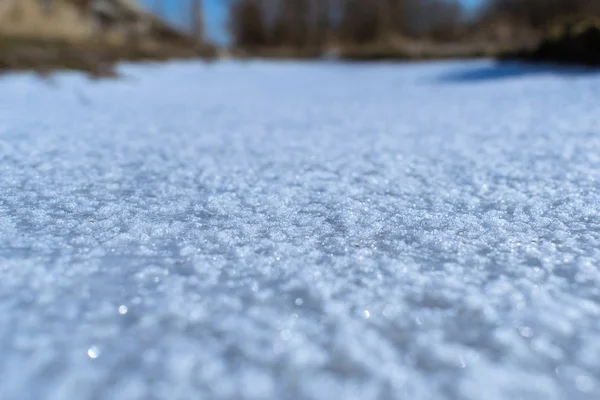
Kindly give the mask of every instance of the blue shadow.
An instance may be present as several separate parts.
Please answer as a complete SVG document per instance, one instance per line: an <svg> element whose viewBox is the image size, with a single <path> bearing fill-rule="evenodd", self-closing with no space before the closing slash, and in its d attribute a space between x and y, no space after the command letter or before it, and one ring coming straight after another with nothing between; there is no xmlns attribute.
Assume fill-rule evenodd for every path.
<svg viewBox="0 0 600 400"><path fill-rule="evenodd" d="M532 64L517 62L497 62L474 67L464 67L438 77L438 81L452 83L462 83L489 81L518 78L533 75L538 75L542 74L549 75L557 75L565 77L575 77L588 76L600 74L600 68L582 67L566 66L543 64Z"/></svg>

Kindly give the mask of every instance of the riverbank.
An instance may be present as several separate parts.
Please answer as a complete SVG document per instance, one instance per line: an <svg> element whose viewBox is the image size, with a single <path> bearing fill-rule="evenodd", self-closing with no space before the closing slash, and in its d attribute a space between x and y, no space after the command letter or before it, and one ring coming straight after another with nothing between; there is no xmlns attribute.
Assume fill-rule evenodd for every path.
<svg viewBox="0 0 600 400"><path fill-rule="evenodd" d="M215 48L189 33L181 30L147 11L134 0L101 0L91 3L79 0L54 0L46 6L41 6L38 0L8 0L0 3L0 70L32 70L44 73L63 69L83 71L95 76L114 75L114 65L121 61L135 61L164 60L180 58L214 57L216 53Z"/></svg>
<svg viewBox="0 0 600 400"><path fill-rule="evenodd" d="M160 61L176 59L184 59L201 58L210 59L216 57L217 53L216 48L210 45L178 44L136 40L125 43L116 44L100 40L93 40L82 42L70 42L63 40L45 40L33 38L5 37L0 37L0 72L4 71L27 70L45 74L58 70L75 70L85 72L93 76L100 77L115 76L115 64L124 61Z"/></svg>
<svg viewBox="0 0 600 400"><path fill-rule="evenodd" d="M46 74L59 70L73 70L82 71L96 77L114 77L116 64L123 61L133 62L162 61L177 59L201 59L210 60L219 58L285 60L311 60L326 59L345 62L374 62L378 61L405 62L481 58L539 63L577 65L592 67L600 67L600 25L595 21L566 22L556 26L545 35L524 35L519 41L467 40L452 42L438 42L423 40L406 40L394 43L380 43L361 45L332 45L326 48L316 47L293 48L289 47L266 47L246 49L227 49L208 44L198 44L183 37L173 37L160 40L142 37L116 41L102 37L84 41L78 40L29 38L0 35L0 71L28 70Z"/></svg>

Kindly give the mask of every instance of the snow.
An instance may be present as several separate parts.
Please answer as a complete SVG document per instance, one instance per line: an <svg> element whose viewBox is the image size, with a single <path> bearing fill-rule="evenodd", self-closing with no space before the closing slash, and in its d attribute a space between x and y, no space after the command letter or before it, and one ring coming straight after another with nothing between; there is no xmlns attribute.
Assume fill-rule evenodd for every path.
<svg viewBox="0 0 600 400"><path fill-rule="evenodd" d="M486 61L467 63L369 64L233 62L122 66L123 79L94 81L75 73L63 73L46 82L25 73L0 79L0 400L119 399L462 399L467 400L600 399L600 119L600 74L514 66L498 67Z"/></svg>

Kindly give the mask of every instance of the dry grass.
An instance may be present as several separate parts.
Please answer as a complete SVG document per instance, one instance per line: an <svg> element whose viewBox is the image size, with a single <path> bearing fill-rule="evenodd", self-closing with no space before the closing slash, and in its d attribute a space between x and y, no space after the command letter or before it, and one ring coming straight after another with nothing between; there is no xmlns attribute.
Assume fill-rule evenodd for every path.
<svg viewBox="0 0 600 400"><path fill-rule="evenodd" d="M228 52L228 56L240 59L257 58L264 59L287 60L304 60L317 59L323 56L325 52L323 49L317 47L311 48L302 48L286 47L282 46L278 47L258 47L243 49L233 49Z"/></svg>
<svg viewBox="0 0 600 400"><path fill-rule="evenodd" d="M241 58L249 58L254 57L270 59L314 59L332 55L340 60L354 62L387 61L410 61L450 59L457 58L464 59L485 57L489 58L498 56L510 49L510 45L502 44L496 41L484 40L470 40L442 43L433 41L408 39L399 40L359 45L332 45L325 48L316 47L312 48L276 47L255 48L240 50L233 50L231 56Z"/></svg>
<svg viewBox="0 0 600 400"><path fill-rule="evenodd" d="M31 39L47 39L79 42L88 39L93 33L92 19L72 3L66 0L54 0L51 11L46 11L41 8L38 0L3 0L0 9L0 34L5 36L20 37Z"/></svg>
<svg viewBox="0 0 600 400"><path fill-rule="evenodd" d="M6 36L0 38L0 70L31 70L46 74L52 71L65 69L82 71L98 77L115 75L114 65L121 61L157 61L181 58L199 58L210 59L216 56L216 50L210 46L191 47L172 46L168 44L152 42L131 42L125 45L115 45L102 41L91 41L76 43L58 40L49 40L27 39Z"/></svg>
<svg viewBox="0 0 600 400"><path fill-rule="evenodd" d="M0 70L13 70L17 69L34 70L44 73L59 69L67 69L84 71L96 76L114 76L114 65L120 61L168 60L174 58L212 58L216 56L216 50L210 45L199 45L185 36L170 28L161 21L144 14L153 28L151 34L140 36L133 36L121 30L109 30L100 35L94 33L94 25L92 19L75 0L54 0L51 12L46 12L41 9L38 0L0 0Z"/></svg>

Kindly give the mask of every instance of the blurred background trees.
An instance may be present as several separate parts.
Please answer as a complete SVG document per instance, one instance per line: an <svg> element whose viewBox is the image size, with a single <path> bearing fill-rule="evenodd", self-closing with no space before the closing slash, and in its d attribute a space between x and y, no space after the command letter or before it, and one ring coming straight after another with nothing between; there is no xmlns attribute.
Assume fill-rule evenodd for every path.
<svg viewBox="0 0 600 400"><path fill-rule="evenodd" d="M241 47L282 46L299 47L327 45L333 41L349 44L363 44L385 41L395 36L412 37L427 37L445 39L455 36L465 21L465 13L458 0L233 0L231 8L230 31L233 44Z"/></svg>
<svg viewBox="0 0 600 400"><path fill-rule="evenodd" d="M576 18L585 19L591 16L600 16L600 0L484 0L478 10L464 8L465 0L0 0L0 38L10 36L77 42L89 40L127 46L144 47L143 52L167 58L176 47L181 54L196 54L183 50L204 45L214 53L206 38L206 5L224 4L228 13L228 42L237 54L251 54L281 57L317 57L327 52L336 52L343 57L356 59L395 58L430 58L494 56L527 43L539 43L546 30L558 21Z"/></svg>
<svg viewBox="0 0 600 400"><path fill-rule="evenodd" d="M513 27L541 30L559 19L574 16L600 15L600 0L484 0L478 12L464 10L464 1L457 0L110 0L0 0L0 30L11 25L23 25L19 22L15 23L14 15L35 14L32 10L36 6L40 15L48 15L48 19L56 18L70 9L89 10L88 16L94 17L96 26L106 26L102 23L109 19L127 21L132 19L132 10L138 10L142 4L165 21L168 10L178 9L180 21L169 20L180 30L187 33L197 41L203 41L205 36L204 8L208 2L221 1L229 5L229 38L232 45L241 48L279 47L302 48L321 48L333 45L358 45L387 43L400 40L421 39L443 42L464 39L477 26L479 31L489 28L496 20ZM68 21L60 21L64 29L76 24L74 16ZM39 20L34 25L43 25Z"/></svg>
<svg viewBox="0 0 600 400"><path fill-rule="evenodd" d="M600 3L596 0L490 0L485 6L482 12L485 16L494 15L501 15L511 19L513 23L525 25L537 29L542 29L562 18L598 16L600 9Z"/></svg>
<svg viewBox="0 0 600 400"><path fill-rule="evenodd" d="M600 14L600 0L489 0L475 13L466 11L460 1L456 0L229 0L231 4L230 31L232 44L237 47L255 48L272 46L300 48L309 47L325 47L333 42L343 45L360 45L387 42L398 38L431 40L440 42L468 39L468 34L474 30L492 29L490 21L500 21L520 32L540 31L561 18L573 16L585 17Z"/></svg>
<svg viewBox="0 0 600 400"><path fill-rule="evenodd" d="M292 47L325 47L331 43L360 45L385 42L398 38L427 38L437 40L450 40L458 37L467 21L466 13L458 0L233 0L231 10L230 31L233 44L239 47L287 46Z"/></svg>

